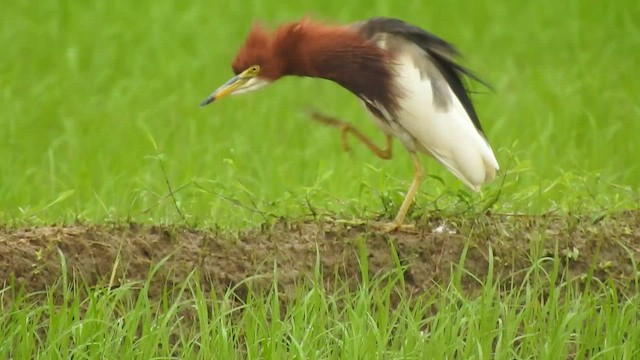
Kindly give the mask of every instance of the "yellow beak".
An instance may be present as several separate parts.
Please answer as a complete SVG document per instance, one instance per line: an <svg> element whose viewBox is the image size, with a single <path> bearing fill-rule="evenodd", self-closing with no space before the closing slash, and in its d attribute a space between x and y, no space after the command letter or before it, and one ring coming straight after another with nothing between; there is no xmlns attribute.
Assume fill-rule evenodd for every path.
<svg viewBox="0 0 640 360"><path fill-rule="evenodd" d="M243 72L242 74L235 76L229 80L217 89L202 102L199 106L205 106L209 104L214 101L231 94L241 88L251 77L242 76L245 74Z"/></svg>
<svg viewBox="0 0 640 360"><path fill-rule="evenodd" d="M257 77L260 72L260 66L256 65L253 65L241 73L235 76L221 86L202 102L200 105L204 106L218 99L242 90L248 90L251 88L256 88L255 83L249 81Z"/></svg>

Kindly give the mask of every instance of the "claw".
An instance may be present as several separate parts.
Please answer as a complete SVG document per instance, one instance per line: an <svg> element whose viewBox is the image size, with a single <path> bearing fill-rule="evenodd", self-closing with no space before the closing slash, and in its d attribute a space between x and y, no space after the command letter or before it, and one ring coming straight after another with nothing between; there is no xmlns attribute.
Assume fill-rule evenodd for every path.
<svg viewBox="0 0 640 360"><path fill-rule="evenodd" d="M395 222L379 224L374 224L373 227L377 228L380 233L384 234L388 234L397 231L409 233L415 233L419 232L415 229L415 225L411 224L403 224Z"/></svg>
<svg viewBox="0 0 640 360"><path fill-rule="evenodd" d="M342 146L345 151L350 151L348 139L349 132L370 149L375 155L382 159L392 159L392 147L391 145L392 139L391 135L386 134L386 141L385 148L381 148L375 144L366 136L359 131L359 130L349 123L330 116L325 115L313 109L306 109L305 112L311 119L326 125L338 128L341 132L342 142Z"/></svg>
<svg viewBox="0 0 640 360"><path fill-rule="evenodd" d="M348 133L350 130L350 126L347 124L342 124L340 128L341 128L342 147L345 152L349 152L350 148L348 140Z"/></svg>

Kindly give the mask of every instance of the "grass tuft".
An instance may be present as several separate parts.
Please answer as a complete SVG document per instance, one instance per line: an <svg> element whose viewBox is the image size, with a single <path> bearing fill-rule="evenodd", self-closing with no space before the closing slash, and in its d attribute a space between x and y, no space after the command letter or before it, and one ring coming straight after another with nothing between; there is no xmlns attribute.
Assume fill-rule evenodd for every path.
<svg viewBox="0 0 640 360"><path fill-rule="evenodd" d="M374 356L388 358L423 358L427 353L446 358L493 358L498 359L535 358L633 358L638 356L640 296L622 296L611 282L593 282L589 291L580 290L573 281L560 278L562 264L559 258L542 259L552 263L550 272L540 263L531 264L524 281L518 286L504 289L505 281L492 275L494 257L490 256L489 276L484 276L479 291L474 295L462 290L459 277L464 271L464 256L451 281L414 297L403 291L404 268L398 267L386 273L364 276L357 287L344 286L330 292L326 290L321 273L323 269L316 265L315 276L300 283L291 298L279 291L278 280L279 267L275 266L272 287L266 291L249 291L242 301L237 296L236 289L203 291L197 271L173 288L166 288L159 298L150 297L149 286L153 273L143 283L124 281L119 286L86 288L72 274L64 273L59 283L40 294L24 295L9 285L0 291L2 308L0 314L0 355L4 358L92 358L104 356L124 358L152 358L165 357L186 359L207 358L336 358L349 359ZM368 274L366 253L360 253L363 274Z"/></svg>

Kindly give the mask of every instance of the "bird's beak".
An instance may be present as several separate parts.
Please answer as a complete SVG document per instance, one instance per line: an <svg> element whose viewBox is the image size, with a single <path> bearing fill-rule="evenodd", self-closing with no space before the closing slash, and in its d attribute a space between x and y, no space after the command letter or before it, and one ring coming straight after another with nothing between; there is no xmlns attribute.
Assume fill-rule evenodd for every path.
<svg viewBox="0 0 640 360"><path fill-rule="evenodd" d="M199 105L201 106L205 106L214 101L231 94L249 91L258 87L255 85L260 85L260 82L256 82L261 67L255 65L230 79L216 90Z"/></svg>
<svg viewBox="0 0 640 360"><path fill-rule="evenodd" d="M245 85L250 78L248 77L243 77L241 73L240 75L235 76L229 80L217 89L202 102L199 106L205 106L209 104L214 101L231 94L240 89Z"/></svg>

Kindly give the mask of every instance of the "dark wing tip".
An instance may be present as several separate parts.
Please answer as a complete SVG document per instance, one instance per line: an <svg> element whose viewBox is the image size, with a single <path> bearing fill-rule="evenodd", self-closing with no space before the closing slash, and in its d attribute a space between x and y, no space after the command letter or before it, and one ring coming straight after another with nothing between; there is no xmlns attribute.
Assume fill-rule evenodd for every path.
<svg viewBox="0 0 640 360"><path fill-rule="evenodd" d="M470 92L463 82L463 78L466 77L478 82L493 91L493 87L473 73L472 71L456 62L455 58L462 56L454 45L435 35L423 29L398 19L382 17L375 17L361 24L360 29L361 33L367 38L371 38L378 33L388 33L404 37L415 44L432 57L438 67L467 112L477 130L481 133L483 133L482 127L472 102L469 96Z"/></svg>

